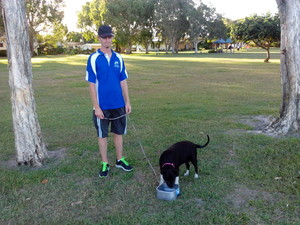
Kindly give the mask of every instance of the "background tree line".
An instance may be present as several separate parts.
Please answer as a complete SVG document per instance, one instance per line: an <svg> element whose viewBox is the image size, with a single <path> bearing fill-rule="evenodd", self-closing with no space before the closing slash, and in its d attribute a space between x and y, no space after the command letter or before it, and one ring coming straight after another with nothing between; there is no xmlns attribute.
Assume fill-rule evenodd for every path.
<svg viewBox="0 0 300 225"><path fill-rule="evenodd" d="M30 38L30 48L33 55L36 43L39 43L39 49L52 54L62 53L66 53L66 49L63 49L62 44L67 41L90 43L98 42L96 36L98 27L103 24L109 24L115 29L115 40L116 51L130 53L132 52L132 46L138 44L143 46L147 54L150 45L157 48L161 44L166 45L166 52L171 51L177 53L180 40L188 40L192 42L196 54L199 46L208 48L207 43L215 39L231 37L232 40L247 43L251 42L267 51L267 55L266 62L270 57L269 48L279 43L280 35L279 15L272 16L270 13L263 16L254 15L240 20L234 21L224 18L221 14L217 13L215 7L206 5L200 1L186 0L92 0L83 5L81 10L78 14L78 24L79 32L68 32L67 26L61 23L64 16L64 9L65 5L63 0L25 0L25 6ZM3 20L1 15L0 20L0 38L4 33ZM157 42L153 42L153 37L157 37Z"/></svg>
<svg viewBox="0 0 300 225"><path fill-rule="evenodd" d="M153 37L158 37L159 43L164 43L166 47L166 51L172 50L173 54L178 51L178 45L180 40L185 37L191 39L197 46L200 41L216 38L225 38L227 35L227 29L224 23L224 18L216 12L215 8L206 5L200 1L197 2L190 0L99 0L93 0L84 5L78 15L78 26L83 32L85 39L93 39L98 27L103 24L108 24L115 28L116 34L116 42L117 50L121 51L125 50L130 54L133 43L141 44L148 52L149 45L152 41Z"/></svg>

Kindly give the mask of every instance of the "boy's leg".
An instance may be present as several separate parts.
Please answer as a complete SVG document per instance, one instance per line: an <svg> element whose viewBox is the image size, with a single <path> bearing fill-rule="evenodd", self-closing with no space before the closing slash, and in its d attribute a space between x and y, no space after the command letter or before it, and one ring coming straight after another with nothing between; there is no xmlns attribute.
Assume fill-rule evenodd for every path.
<svg viewBox="0 0 300 225"><path fill-rule="evenodd" d="M115 109L113 112L113 117L124 116L116 120L112 121L111 132L114 133L114 143L116 151L116 155L117 159L116 162L116 166L117 168L121 168L126 171L132 171L133 169L125 159L125 157L123 157L123 135L126 134L127 122L127 120L125 116L125 108L118 108L120 109Z"/></svg>
<svg viewBox="0 0 300 225"><path fill-rule="evenodd" d="M116 162L116 166L117 168L121 168L125 171L132 171L133 169L133 167L124 159L126 158L122 156L123 152L123 139L122 135L114 134L114 142L116 150L117 159Z"/></svg>
<svg viewBox="0 0 300 225"><path fill-rule="evenodd" d="M108 131L109 121L107 120L102 120L95 116L95 110L93 110L93 119L94 125L97 131L98 141L99 151L102 161L108 163L107 150L107 141ZM107 110L102 110L105 116L105 117L109 117L109 111Z"/></svg>
<svg viewBox="0 0 300 225"><path fill-rule="evenodd" d="M116 155L118 161L119 160L124 156L122 156L123 152L123 139L122 135L114 134L114 143L116 151Z"/></svg>
<svg viewBox="0 0 300 225"><path fill-rule="evenodd" d="M99 177L102 178L104 178L108 176L108 172L110 167L109 168L107 153L107 138L98 138L99 150L102 161L101 163L102 165L102 169L100 169L99 173Z"/></svg>
<svg viewBox="0 0 300 225"><path fill-rule="evenodd" d="M100 155L103 162L107 162L108 164L107 149L107 138L98 138L98 142Z"/></svg>
<svg viewBox="0 0 300 225"><path fill-rule="evenodd" d="M101 168L99 172L99 177L102 178L104 178L108 176L109 166L108 162L107 149L107 141L108 131L109 121L107 120L102 120L95 115L95 111L93 109L93 120L95 127L97 131L98 141L98 146L100 155L102 162L101 161L102 166L102 170ZM103 110L104 115L107 117L109 117L104 113L110 113Z"/></svg>
<svg viewBox="0 0 300 225"><path fill-rule="evenodd" d="M118 119L111 121L111 131L113 134L114 141L114 145L116 150L116 156L117 160L118 160L122 159L123 155L123 134L126 134L127 121L126 117L122 117ZM115 118L120 117L118 116L123 116L126 112L125 113L125 108L118 108L120 109L116 109L112 110L112 116Z"/></svg>

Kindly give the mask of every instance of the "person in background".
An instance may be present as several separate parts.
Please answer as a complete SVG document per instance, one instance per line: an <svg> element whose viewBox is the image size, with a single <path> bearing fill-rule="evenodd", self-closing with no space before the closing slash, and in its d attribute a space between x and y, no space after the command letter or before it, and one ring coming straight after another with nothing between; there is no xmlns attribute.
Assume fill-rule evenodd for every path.
<svg viewBox="0 0 300 225"><path fill-rule="evenodd" d="M101 178L107 177L110 168L107 153L107 148L108 144L107 139L110 127L113 134L114 145L116 150L116 167L121 168L125 171L132 171L133 167L127 162L123 156L123 135L126 134L127 122L126 115L131 113L131 106L128 91L127 79L128 77L124 62L120 54L114 52L111 48L114 35L111 26L103 25L98 28L98 38L101 44L101 48L89 56L86 69L86 79L89 83L89 90L93 105L93 119L96 130L97 130L98 142L101 159L102 168L100 169L99 176Z"/></svg>

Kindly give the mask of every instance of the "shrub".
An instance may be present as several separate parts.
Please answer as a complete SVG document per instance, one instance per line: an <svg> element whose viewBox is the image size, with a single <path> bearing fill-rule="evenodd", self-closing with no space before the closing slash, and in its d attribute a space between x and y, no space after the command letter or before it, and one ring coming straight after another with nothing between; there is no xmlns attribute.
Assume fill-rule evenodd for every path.
<svg viewBox="0 0 300 225"><path fill-rule="evenodd" d="M7 55L7 54L6 50L0 50L0 57L6 57Z"/></svg>

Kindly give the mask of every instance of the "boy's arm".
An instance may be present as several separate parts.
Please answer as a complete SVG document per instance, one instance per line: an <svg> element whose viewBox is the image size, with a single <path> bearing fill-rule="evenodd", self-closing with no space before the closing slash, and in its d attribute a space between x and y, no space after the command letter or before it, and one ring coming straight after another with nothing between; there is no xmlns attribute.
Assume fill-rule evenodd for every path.
<svg viewBox="0 0 300 225"><path fill-rule="evenodd" d="M122 93L124 98L125 104L126 114L130 114L131 112L131 106L129 96L128 89L128 85L126 80L122 80L124 81L121 81Z"/></svg>
<svg viewBox="0 0 300 225"><path fill-rule="evenodd" d="M103 119L104 119L104 115L98 103L96 91L96 87L95 83L89 82L89 88L90 94L92 101L95 112L95 114L98 118Z"/></svg>

